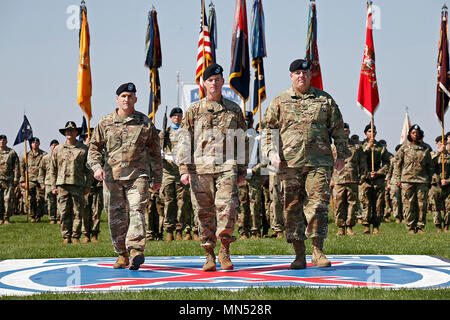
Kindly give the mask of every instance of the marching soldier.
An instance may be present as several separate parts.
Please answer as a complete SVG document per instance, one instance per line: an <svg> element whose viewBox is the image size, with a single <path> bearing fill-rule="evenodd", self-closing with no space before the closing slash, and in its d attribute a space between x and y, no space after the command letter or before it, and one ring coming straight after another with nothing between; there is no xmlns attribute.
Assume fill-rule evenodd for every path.
<svg viewBox="0 0 450 320"><path fill-rule="evenodd" d="M232 270L233 266L230 256L230 243L236 240L233 235L236 219L236 209L239 204L237 186L245 181L247 165L246 152L246 128L245 121L241 108L235 103L222 96L222 88L224 84L223 69L220 65L213 63L205 69L203 76L206 92L206 97L191 105L184 116L181 127L180 139L177 158L182 183L191 185L191 194L193 206L198 217L200 244L205 249L207 257L203 268L204 272L216 270L216 259L214 251L217 240L221 241L219 260L222 270Z"/></svg>
<svg viewBox="0 0 450 320"><path fill-rule="evenodd" d="M333 173L331 183L331 187L333 191L335 213L334 214L335 222L338 227L338 236L345 235L355 235L352 229L355 224L356 218L356 210L358 206L358 186L362 183L362 179L367 176L367 163L366 156L362 149L361 145L349 139L348 143L348 147L352 155L346 159L344 168L340 171L334 170ZM350 134L350 130L349 126L346 122L344 125L344 130L348 137Z"/></svg>
<svg viewBox="0 0 450 320"><path fill-rule="evenodd" d="M81 132L81 128L77 127L74 121L68 121L63 129L59 129L60 133L66 137L66 141L54 148L51 154L50 170L49 170L52 193L57 196L57 201L61 224L60 228L64 244L74 243L79 245L82 232L82 220L85 213L85 196L89 191L89 187L92 182L90 169L86 165L88 148L76 139Z"/></svg>
<svg viewBox="0 0 450 320"><path fill-rule="evenodd" d="M422 233L426 223L426 218L428 194L429 185L433 174L433 163L431 157L430 150L423 144L419 141L423 139L423 133L418 125L413 125L408 132L408 143L402 146L398 151L393 174L394 180L397 181L397 186L402 188L402 195L404 214L406 221L406 225L409 230L408 234Z"/></svg>
<svg viewBox="0 0 450 320"><path fill-rule="evenodd" d="M27 167L25 161L25 157L21 158L20 167L21 174L20 181L24 197L24 201L27 201L25 198L25 189L28 187L28 206L25 210L31 219L31 223L39 222L41 217L45 211L45 202L43 192L39 180L39 168L40 168L43 156L47 153L40 149L40 140L34 136L30 141L31 149L27 154ZM26 184L25 177L27 171L28 177L28 186Z"/></svg>
<svg viewBox="0 0 450 320"><path fill-rule="evenodd" d="M152 187L155 192L159 190L162 178L161 165L161 152L159 138L152 122L147 115L135 110L135 105L137 101L135 84L131 83L125 83L116 90L116 100L119 106L113 112L103 117L96 126L89 145L88 164L97 180L103 181L105 210L108 214L108 218L113 246L118 258L113 267L114 269L125 268L128 264L130 270L138 270L145 259L144 254L146 234L145 223L145 215L148 208L150 182L154 183Z"/></svg>
<svg viewBox="0 0 450 320"><path fill-rule="evenodd" d="M370 124L365 127L364 132L366 135L366 139L363 144L363 151L365 152L367 160L368 174L361 187L362 195L361 193L362 214L363 216L362 223L364 227L364 233L369 234L370 232L370 225L373 226L372 234L380 234L379 228L384 214L385 202L385 176L389 168L390 161L388 153L385 147L380 142L375 140L376 133L377 133L375 125L373 128L373 132Z"/></svg>
<svg viewBox="0 0 450 320"><path fill-rule="evenodd" d="M183 240L182 234L185 229L186 235L185 240L191 240L192 208L190 197L190 189L188 185L183 185L180 181L180 175L178 166L175 161L177 146L179 138L178 131L183 115L183 110L178 107L174 107L170 113L171 125L163 131L160 132L160 139L162 147L163 157L162 156L163 177L160 195L164 203L164 226L166 233L166 241L173 241L173 231L176 231L176 240Z"/></svg>
<svg viewBox="0 0 450 320"><path fill-rule="evenodd" d="M0 137L0 224L9 224L9 217L13 214L14 200L14 188L18 185L20 176L19 163L19 159L15 151L7 146L7 136L2 134Z"/></svg>
<svg viewBox="0 0 450 320"><path fill-rule="evenodd" d="M57 202L56 195L52 193L53 190L51 184L50 174L51 155L54 149L60 143L56 140L52 140L50 143L50 148L51 152L43 156L40 167L39 172L39 182L43 191L47 207L48 216L51 224L55 224L60 221L60 216L57 207Z"/></svg>
<svg viewBox="0 0 450 320"><path fill-rule="evenodd" d="M293 243L297 259L290 266L294 269L306 269L306 260L304 239L312 238L313 252L311 263L320 267L328 267L332 264L323 253L323 244L328 232L328 206L330 199L330 179L334 161L331 148L330 135L334 140L337 152L336 167L340 171L344 166L344 159L350 155L347 146L347 137L344 131L344 123L339 109L332 97L325 92L310 86L312 76L310 62L299 59L292 62L289 69L292 87L282 92L271 101L264 118L264 128L262 141L265 155L269 158L272 164L280 169L282 203L284 207L285 228L287 242Z"/></svg>

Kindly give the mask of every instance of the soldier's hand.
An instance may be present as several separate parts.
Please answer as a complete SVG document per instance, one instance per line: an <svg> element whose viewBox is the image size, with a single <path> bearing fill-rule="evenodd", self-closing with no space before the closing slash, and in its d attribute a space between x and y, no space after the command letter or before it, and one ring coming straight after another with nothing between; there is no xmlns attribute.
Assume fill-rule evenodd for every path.
<svg viewBox="0 0 450 320"><path fill-rule="evenodd" d="M344 167L345 165L345 161L342 159L336 159L335 166L335 167L337 171L341 171Z"/></svg>
<svg viewBox="0 0 450 320"><path fill-rule="evenodd" d="M376 171L372 171L370 174L370 176L372 179L376 178L377 174L377 172Z"/></svg>
<svg viewBox="0 0 450 320"><path fill-rule="evenodd" d="M94 178L100 181L104 181L106 177L104 170L101 168L100 168L96 170L94 174Z"/></svg>
<svg viewBox="0 0 450 320"><path fill-rule="evenodd" d="M58 190L56 188L52 190L52 194L57 195L58 194Z"/></svg>
<svg viewBox="0 0 450 320"><path fill-rule="evenodd" d="M397 185L397 187L401 188L402 186L401 182L398 182Z"/></svg>
<svg viewBox="0 0 450 320"><path fill-rule="evenodd" d="M334 183L332 182L330 182L330 188L333 189L334 187Z"/></svg>
<svg viewBox="0 0 450 320"><path fill-rule="evenodd" d="M246 175L238 175L237 178L237 185L239 186L244 184L246 180Z"/></svg>
<svg viewBox="0 0 450 320"><path fill-rule="evenodd" d="M441 179L441 184L442 186L446 186L448 184L447 180L443 179Z"/></svg>
<svg viewBox="0 0 450 320"><path fill-rule="evenodd" d="M153 191L156 192L161 188L161 184L159 183L153 183L152 188Z"/></svg>
<svg viewBox="0 0 450 320"><path fill-rule="evenodd" d="M279 168L279 166L281 162L280 156L277 154L272 154L272 156L270 158L271 164L277 168Z"/></svg>
<svg viewBox="0 0 450 320"><path fill-rule="evenodd" d="M191 178L190 174L184 174L180 177L180 181L185 185L187 185L191 183Z"/></svg>

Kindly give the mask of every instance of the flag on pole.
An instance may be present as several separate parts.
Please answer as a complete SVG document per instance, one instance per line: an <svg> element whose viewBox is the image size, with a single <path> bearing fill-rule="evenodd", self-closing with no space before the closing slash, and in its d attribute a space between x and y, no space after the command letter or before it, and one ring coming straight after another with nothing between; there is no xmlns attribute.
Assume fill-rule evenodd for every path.
<svg viewBox="0 0 450 320"><path fill-rule="evenodd" d="M314 0L312 0L310 4L309 14L308 19L308 30L306 48L306 53L305 60L309 61L312 67L312 71L311 86L315 87L321 90L323 90L321 71L320 67L318 51L317 42L317 18L316 5Z"/></svg>
<svg viewBox="0 0 450 320"><path fill-rule="evenodd" d="M33 139L33 133L32 128L26 116L24 114L24 119L22 124L16 137L14 144L15 145L22 143L26 140L31 140L32 137Z"/></svg>
<svg viewBox="0 0 450 320"><path fill-rule="evenodd" d="M261 104L266 98L266 93L263 62L263 59L266 55L265 35L264 28L264 14L262 4L262 0L254 0L252 14L252 32L251 37L252 65L255 69L254 85L253 89L253 115L260 109Z"/></svg>
<svg viewBox="0 0 450 320"><path fill-rule="evenodd" d="M209 33L210 40L211 52L212 63L216 63L216 49L218 48L217 43L218 45L217 38L217 25L215 8L212 2L211 2L209 6L210 8L208 19Z"/></svg>
<svg viewBox="0 0 450 320"><path fill-rule="evenodd" d="M82 120L81 132L78 139L81 142L85 141L84 140L83 136L87 134L89 130L88 131L87 121L86 123L86 119L83 115Z"/></svg>
<svg viewBox="0 0 450 320"><path fill-rule="evenodd" d="M247 23L246 4L245 0L236 0L236 4L232 36L231 57L232 55L229 82L230 86L241 98L245 102L249 99L250 79L249 51L248 42L248 30Z"/></svg>
<svg viewBox="0 0 450 320"><path fill-rule="evenodd" d="M92 117L91 102L92 91L92 87L90 63L90 56L89 52L90 42L89 27L87 19L87 9L84 1L82 1L80 7L80 26L81 26L79 34L79 65L78 72L77 95L77 102L81 108L89 121Z"/></svg>
<svg viewBox="0 0 450 320"><path fill-rule="evenodd" d="M400 144L404 144L407 142L407 138L409 130L411 126L411 124L408 113L407 111L405 117L401 134Z"/></svg>
<svg viewBox="0 0 450 320"><path fill-rule="evenodd" d="M448 107L450 94L449 89L450 82L449 77L449 60L447 26L448 13L447 12L447 8L445 5L442 9L441 16L441 25L439 46L438 63L437 68L438 72L437 81L436 109L436 114L442 125L444 122L444 115Z"/></svg>
<svg viewBox="0 0 450 320"><path fill-rule="evenodd" d="M200 28L199 38L198 43L197 58L196 79L195 77L196 82L199 86L199 91L200 99L204 98L206 94L203 82L203 71L212 63L212 59L210 37L208 23L206 16L205 9L204 0L201 0L202 11L201 15Z"/></svg>
<svg viewBox="0 0 450 320"><path fill-rule="evenodd" d="M159 69L162 64L162 56L159 29L157 19L157 13L154 9L148 12L148 20L149 20L146 34L145 59L145 67L148 67L150 71L150 94L148 112L148 117L155 120L155 114L161 102L161 91L158 67Z"/></svg>
<svg viewBox="0 0 450 320"><path fill-rule="evenodd" d="M378 85L377 84L375 69L375 55L372 31L372 3L370 0L367 5L366 41L362 65L360 75L359 89L357 101L358 105L366 111L369 115L373 116L379 103Z"/></svg>

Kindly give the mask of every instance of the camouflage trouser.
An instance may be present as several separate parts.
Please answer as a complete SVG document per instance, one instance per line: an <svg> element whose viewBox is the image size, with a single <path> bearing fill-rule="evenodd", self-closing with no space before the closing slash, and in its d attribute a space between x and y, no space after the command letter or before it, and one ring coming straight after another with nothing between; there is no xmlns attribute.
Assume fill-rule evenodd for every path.
<svg viewBox="0 0 450 320"><path fill-rule="evenodd" d="M199 236L202 246L215 246L217 239L222 240L231 241L235 240L233 233L237 217L236 210L239 204L237 183L237 174L233 171L229 170L224 172L213 174L191 174L191 195L193 207L198 217L199 227Z"/></svg>
<svg viewBox="0 0 450 320"><path fill-rule="evenodd" d="M428 205L429 211L431 211L433 215L433 223L436 225L440 225L443 223L447 226L449 225L450 199L450 190L447 186L442 188L433 184L429 191L428 196Z"/></svg>
<svg viewBox="0 0 450 320"><path fill-rule="evenodd" d="M363 214L362 205L364 201L363 188L362 184L359 184L358 187L358 197L359 199L355 214L357 219L363 219Z"/></svg>
<svg viewBox="0 0 450 320"><path fill-rule="evenodd" d="M345 184L338 184L334 185L333 191L334 207L334 217L336 226L341 227L352 227L355 225L356 217L356 211L358 200L358 183L347 183Z"/></svg>
<svg viewBox="0 0 450 320"><path fill-rule="evenodd" d="M386 187L385 187L384 193L385 191L385 203L384 218L389 218L392 214L393 216L393 206L392 199L390 196L390 189ZM385 184L386 186L386 183Z"/></svg>
<svg viewBox="0 0 450 320"><path fill-rule="evenodd" d="M237 208L238 216L237 224L238 228L238 233L241 235L248 235L250 231L250 210L249 199L248 186L246 182L245 184L238 186L238 191L239 207Z"/></svg>
<svg viewBox="0 0 450 320"><path fill-rule="evenodd" d="M392 209L393 217L398 219L403 220L403 207L401 195L401 190L397 185L393 184L391 184L389 189L391 202L392 204Z"/></svg>
<svg viewBox="0 0 450 320"><path fill-rule="evenodd" d="M14 196L13 192L14 188L14 184L12 181L0 180L0 220L3 220L5 218L9 218L11 215L13 211L13 206Z"/></svg>
<svg viewBox="0 0 450 320"><path fill-rule="evenodd" d="M378 227L380 224L384 214L385 200L385 182L384 177L380 177L369 182L364 182L361 186L361 198L362 223L363 225L367 226L371 224L375 227Z"/></svg>
<svg viewBox="0 0 450 320"><path fill-rule="evenodd" d="M82 215L85 211L85 202L83 192L84 191L83 187L71 185L61 185L57 187L58 191L57 198L57 206L61 216L61 234L64 239L69 238L80 238L81 232Z"/></svg>
<svg viewBox="0 0 450 320"><path fill-rule="evenodd" d="M44 215L45 209L45 204L44 193L41 188L39 183L30 181L28 191L28 208L25 197L25 190L23 190L24 200L26 211L30 217L35 219L39 218Z"/></svg>
<svg viewBox="0 0 450 320"><path fill-rule="evenodd" d="M47 185L45 187L45 199L47 207L48 216L50 221L56 221L60 219L60 215L58 211L57 204L57 196L52 193L52 189L51 186Z"/></svg>
<svg viewBox="0 0 450 320"><path fill-rule="evenodd" d="M183 185L180 181L180 176L171 175L164 173L163 178L160 195L161 199L164 203L164 228L166 231L173 232L173 230L190 232L192 223L192 207L190 197L189 185Z"/></svg>
<svg viewBox="0 0 450 320"><path fill-rule="evenodd" d="M269 175L269 188L270 202L269 206L270 214L270 221L271 227L274 232L281 232L284 230L283 211L283 206L281 202L280 195L280 184L281 184L280 180L279 175Z"/></svg>
<svg viewBox="0 0 450 320"><path fill-rule="evenodd" d="M148 208L146 212L145 218L146 228L146 239L150 240L157 239L162 239L163 235L164 215L164 204L161 199L159 191L155 192L151 189L149 189L149 195L150 193Z"/></svg>
<svg viewBox="0 0 450 320"><path fill-rule="evenodd" d="M116 253L120 254L133 249L144 251L145 247L145 214L148 206L149 194L149 177L140 177L134 180L124 180L104 181L103 186L104 205L105 209L108 214L109 225L113 246Z"/></svg>
<svg viewBox="0 0 450 320"><path fill-rule="evenodd" d="M317 237L322 238L327 238L328 228L328 207L331 192L329 187L331 174L331 167L303 167L301 168L285 168L281 174L281 187L280 191L283 208L287 242L292 242L295 240L304 240Z"/></svg>
<svg viewBox="0 0 450 320"><path fill-rule="evenodd" d="M408 229L417 229L415 228L424 229L426 222L427 205L428 197L428 190L429 188L427 184L417 183L408 183L402 182L402 191L403 211L404 217L406 221L406 225Z"/></svg>
<svg viewBox="0 0 450 320"><path fill-rule="evenodd" d="M85 196L86 206L85 208L86 212L83 217L82 229L82 233L87 236L99 235L100 231L100 221L103 208L103 194L102 187L92 187L89 194Z"/></svg>
<svg viewBox="0 0 450 320"><path fill-rule="evenodd" d="M271 227L270 210L270 200L269 181L269 177L268 175L265 175L261 176L261 187L262 185L261 196L260 204L261 210L262 223L263 233L264 235L268 234L269 228Z"/></svg>

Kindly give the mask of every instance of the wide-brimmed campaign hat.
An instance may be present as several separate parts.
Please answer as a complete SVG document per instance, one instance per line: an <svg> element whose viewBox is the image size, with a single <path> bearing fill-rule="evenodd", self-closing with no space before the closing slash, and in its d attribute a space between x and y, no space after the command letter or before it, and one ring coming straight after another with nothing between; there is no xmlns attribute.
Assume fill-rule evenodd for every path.
<svg viewBox="0 0 450 320"><path fill-rule="evenodd" d="M65 128L59 129L59 132L63 135L65 136L65 131L68 129L76 129L77 131L77 136L81 134L82 130L82 128L81 127L77 127L74 121L68 121L65 126Z"/></svg>

